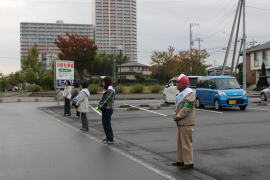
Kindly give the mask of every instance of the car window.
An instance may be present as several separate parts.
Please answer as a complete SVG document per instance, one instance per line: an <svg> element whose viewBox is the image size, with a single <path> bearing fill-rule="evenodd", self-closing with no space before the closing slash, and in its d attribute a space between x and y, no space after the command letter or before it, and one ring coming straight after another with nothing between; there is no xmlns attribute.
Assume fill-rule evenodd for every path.
<svg viewBox="0 0 270 180"><path fill-rule="evenodd" d="M236 79L232 78L228 79L215 79L215 85L217 89L240 89L240 86Z"/></svg>

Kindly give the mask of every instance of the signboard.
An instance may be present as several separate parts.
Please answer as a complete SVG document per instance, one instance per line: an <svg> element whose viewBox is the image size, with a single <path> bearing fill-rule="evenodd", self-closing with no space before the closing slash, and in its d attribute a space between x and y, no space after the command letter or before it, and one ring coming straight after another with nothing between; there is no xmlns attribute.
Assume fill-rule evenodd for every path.
<svg viewBox="0 0 270 180"><path fill-rule="evenodd" d="M63 87L66 80L69 80L73 85L74 79L74 61L68 61L60 60L56 60L55 63L55 73L56 83L56 87Z"/></svg>

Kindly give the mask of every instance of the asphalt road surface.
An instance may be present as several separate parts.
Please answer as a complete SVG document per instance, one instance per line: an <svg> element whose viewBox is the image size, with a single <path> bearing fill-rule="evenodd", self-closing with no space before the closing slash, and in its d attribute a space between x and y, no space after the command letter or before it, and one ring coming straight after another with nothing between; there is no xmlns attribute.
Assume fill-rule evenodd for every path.
<svg viewBox="0 0 270 180"><path fill-rule="evenodd" d="M103 180L107 179L114 180L136 180L141 179L154 180L165 179L147 169L143 166L127 158L105 145L99 143L73 128L66 126L39 109L40 106L49 106L53 103L2 103L0 106L0 179L3 180Z"/></svg>

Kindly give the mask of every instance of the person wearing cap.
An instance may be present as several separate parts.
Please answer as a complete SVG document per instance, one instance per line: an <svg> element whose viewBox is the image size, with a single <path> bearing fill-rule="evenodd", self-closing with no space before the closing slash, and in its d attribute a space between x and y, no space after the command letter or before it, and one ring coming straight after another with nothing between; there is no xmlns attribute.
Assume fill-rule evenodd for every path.
<svg viewBox="0 0 270 180"><path fill-rule="evenodd" d="M177 161L171 164L178 167L181 167L181 169L192 169L194 165L193 164L193 156L192 137L192 133L194 130L194 126L195 110L194 108L196 100L195 95L192 90L192 89L188 87L189 85L189 80L188 76L182 74L178 77L173 78L176 84L177 88L180 92L177 96L176 98L175 105L175 111L173 115L173 119L176 123L178 129L177 130Z"/></svg>

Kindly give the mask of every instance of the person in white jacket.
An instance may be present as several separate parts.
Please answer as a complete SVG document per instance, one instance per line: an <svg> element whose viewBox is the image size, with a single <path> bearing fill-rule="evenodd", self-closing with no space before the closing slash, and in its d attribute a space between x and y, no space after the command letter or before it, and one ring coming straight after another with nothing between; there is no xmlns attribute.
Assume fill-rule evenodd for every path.
<svg viewBox="0 0 270 180"><path fill-rule="evenodd" d="M66 116L70 116L71 114L70 105L71 93L72 89L71 84L69 80L68 80L66 81L65 82L65 88L63 94L63 95L65 99L64 114Z"/></svg>
<svg viewBox="0 0 270 180"><path fill-rule="evenodd" d="M78 100L76 104L77 108L78 107L77 109L80 113L82 124L82 128L80 130L84 131L88 131L89 130L88 126L88 122L86 113L89 112L89 102L90 92L89 92L87 83L82 83L82 89L79 94L78 96Z"/></svg>

